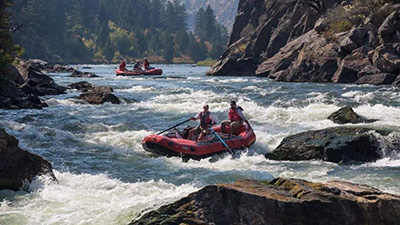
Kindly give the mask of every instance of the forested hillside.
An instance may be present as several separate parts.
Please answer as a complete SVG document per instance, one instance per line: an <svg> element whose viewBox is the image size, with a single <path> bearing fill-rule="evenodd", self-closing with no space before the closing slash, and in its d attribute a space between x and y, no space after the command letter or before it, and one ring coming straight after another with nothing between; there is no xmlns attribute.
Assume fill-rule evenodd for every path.
<svg viewBox="0 0 400 225"><path fill-rule="evenodd" d="M96 62L100 63L115 62L125 59L131 62L138 58L147 57L154 62L197 62L208 57L218 58L227 41L227 36L224 29L220 29L211 10L214 22L211 26L212 38L203 38L193 35L187 28L187 14L185 6L178 0L164 3L160 0L61 0L57 1L47 0L14 0L12 8L13 17L11 23L15 43L25 48L24 58L39 58L50 62L83 63Z"/></svg>

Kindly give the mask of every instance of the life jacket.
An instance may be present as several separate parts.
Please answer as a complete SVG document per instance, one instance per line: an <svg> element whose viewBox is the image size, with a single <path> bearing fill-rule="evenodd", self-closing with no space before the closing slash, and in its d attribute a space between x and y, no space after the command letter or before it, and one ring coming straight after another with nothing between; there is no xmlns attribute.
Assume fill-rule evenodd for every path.
<svg viewBox="0 0 400 225"><path fill-rule="evenodd" d="M228 117L230 121L238 121L242 120L238 113L237 114L237 110L242 110L243 112L243 109L239 106L235 109L230 108L229 111Z"/></svg>
<svg viewBox="0 0 400 225"><path fill-rule="evenodd" d="M144 61L143 64L144 68L148 68L150 64L148 61Z"/></svg>
<svg viewBox="0 0 400 225"><path fill-rule="evenodd" d="M120 70L122 70L126 68L126 64L125 63L121 63L119 66Z"/></svg>
<svg viewBox="0 0 400 225"><path fill-rule="evenodd" d="M200 115L200 126L203 128L207 128L208 125L212 125L212 121L213 122L210 117L210 112L205 113L201 112Z"/></svg>

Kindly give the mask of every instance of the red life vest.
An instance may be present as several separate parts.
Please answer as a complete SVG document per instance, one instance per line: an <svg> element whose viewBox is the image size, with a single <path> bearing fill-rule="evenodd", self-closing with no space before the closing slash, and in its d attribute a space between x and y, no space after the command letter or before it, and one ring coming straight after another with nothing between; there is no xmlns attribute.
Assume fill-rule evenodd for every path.
<svg viewBox="0 0 400 225"><path fill-rule="evenodd" d="M125 63L121 63L119 66L120 71L121 70L124 70L126 68L126 64Z"/></svg>
<svg viewBox="0 0 400 225"><path fill-rule="evenodd" d="M238 121L242 120L241 118L237 112L238 109L242 109L239 107L238 107L235 109L230 108L229 111L228 117L230 121Z"/></svg>
<svg viewBox="0 0 400 225"><path fill-rule="evenodd" d="M205 113L201 112L200 115L200 126L204 128L207 128L207 125L212 125L213 122L210 117L210 112Z"/></svg>
<svg viewBox="0 0 400 225"><path fill-rule="evenodd" d="M145 69L150 67L148 66L150 65L148 61L146 59L143 63L143 65Z"/></svg>

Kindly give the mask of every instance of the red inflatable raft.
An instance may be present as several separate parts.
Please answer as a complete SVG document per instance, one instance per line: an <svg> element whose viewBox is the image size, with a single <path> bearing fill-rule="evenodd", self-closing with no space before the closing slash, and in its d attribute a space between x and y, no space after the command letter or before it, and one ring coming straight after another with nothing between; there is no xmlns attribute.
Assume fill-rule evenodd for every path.
<svg viewBox="0 0 400 225"><path fill-rule="evenodd" d="M177 138L174 134L171 133L164 136L153 134L145 137L142 143L143 148L147 151L158 155L171 157L172 156L178 156L184 159L193 159L197 160L211 156L219 153L226 152L227 150L219 139L215 137L208 141L195 141ZM255 141L256 137L252 129L248 129L244 126L240 127L237 135L231 135L219 133L221 128L218 126L213 128L231 149L243 149L252 145Z"/></svg>
<svg viewBox="0 0 400 225"><path fill-rule="evenodd" d="M115 71L117 76L131 76L148 75L162 75L163 72L162 69L157 69L157 68L155 69L148 70L142 71L123 71L118 69Z"/></svg>

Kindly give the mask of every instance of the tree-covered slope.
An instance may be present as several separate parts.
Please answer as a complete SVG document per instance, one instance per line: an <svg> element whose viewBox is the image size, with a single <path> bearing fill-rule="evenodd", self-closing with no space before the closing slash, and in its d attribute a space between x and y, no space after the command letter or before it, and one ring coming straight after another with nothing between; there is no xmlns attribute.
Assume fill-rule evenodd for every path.
<svg viewBox="0 0 400 225"><path fill-rule="evenodd" d="M80 63L93 62L115 62L125 59L129 61L148 56L153 62L194 62L218 55L213 52L226 45L226 40L219 39L218 43L214 41L201 39L189 32L187 28L187 14L185 6L177 0L165 3L160 0L61 0L57 1L47 0L14 0L12 25L18 29L14 32L15 43L19 44L26 49L25 58L39 58L52 62ZM218 23L212 26L219 27Z"/></svg>

